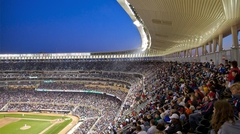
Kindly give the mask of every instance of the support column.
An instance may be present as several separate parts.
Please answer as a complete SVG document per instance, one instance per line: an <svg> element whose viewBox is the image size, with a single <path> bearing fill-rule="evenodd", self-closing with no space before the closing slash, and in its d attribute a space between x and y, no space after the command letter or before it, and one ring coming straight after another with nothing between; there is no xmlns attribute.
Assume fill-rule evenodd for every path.
<svg viewBox="0 0 240 134"><path fill-rule="evenodd" d="M198 57L199 56L198 52L198 48L199 47L195 48L195 57Z"/></svg>
<svg viewBox="0 0 240 134"><path fill-rule="evenodd" d="M204 52L204 56L205 55L207 54L206 45L206 44L204 44L204 50L203 48Z"/></svg>
<svg viewBox="0 0 240 134"><path fill-rule="evenodd" d="M192 57L192 49L189 49L189 56Z"/></svg>
<svg viewBox="0 0 240 134"><path fill-rule="evenodd" d="M209 47L209 53L210 53L214 52L212 50L212 43L210 42L208 43Z"/></svg>
<svg viewBox="0 0 240 134"><path fill-rule="evenodd" d="M222 48L223 44L222 45L223 38L223 34L221 34L219 35L218 44L218 50L220 53L223 49L223 46Z"/></svg>
<svg viewBox="0 0 240 134"><path fill-rule="evenodd" d="M234 60L238 62L239 64L240 60L239 55L239 51L238 36L237 38L238 35L237 30L237 26L233 26L231 27L232 39L232 43L233 41L231 52L231 60Z"/></svg>
<svg viewBox="0 0 240 134"><path fill-rule="evenodd" d="M202 55L205 55L205 48L203 44L202 49Z"/></svg>
<svg viewBox="0 0 240 134"><path fill-rule="evenodd" d="M210 53L209 52L207 49L207 44L205 44L205 55Z"/></svg>
<svg viewBox="0 0 240 134"><path fill-rule="evenodd" d="M232 40L233 44L232 43L232 48L238 48L239 47L238 42L238 37L237 37L238 35L237 30L237 26L232 26L231 29L232 36Z"/></svg>
<svg viewBox="0 0 240 134"><path fill-rule="evenodd" d="M217 42L216 38L215 37L213 40L213 52L214 54L217 50L216 51L217 45L216 46Z"/></svg>
<svg viewBox="0 0 240 134"><path fill-rule="evenodd" d="M187 55L186 54L186 50L184 50L184 59Z"/></svg>

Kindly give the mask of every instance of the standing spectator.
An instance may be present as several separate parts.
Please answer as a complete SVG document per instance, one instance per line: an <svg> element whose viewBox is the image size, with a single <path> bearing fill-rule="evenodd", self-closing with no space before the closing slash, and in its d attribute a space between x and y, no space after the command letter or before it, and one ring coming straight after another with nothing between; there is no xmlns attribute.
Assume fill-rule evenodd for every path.
<svg viewBox="0 0 240 134"><path fill-rule="evenodd" d="M237 61L233 61L231 62L232 68L229 73L228 76L228 81L231 83L229 85L233 84L234 76L232 74L233 71L235 70L239 72L240 72L240 70L239 70Z"/></svg>
<svg viewBox="0 0 240 134"><path fill-rule="evenodd" d="M233 108L228 102L221 100L223 101L216 101L214 104L214 109L213 113L214 113L212 117L211 123L213 130L215 134L239 134L240 126L240 120L234 120L234 115Z"/></svg>

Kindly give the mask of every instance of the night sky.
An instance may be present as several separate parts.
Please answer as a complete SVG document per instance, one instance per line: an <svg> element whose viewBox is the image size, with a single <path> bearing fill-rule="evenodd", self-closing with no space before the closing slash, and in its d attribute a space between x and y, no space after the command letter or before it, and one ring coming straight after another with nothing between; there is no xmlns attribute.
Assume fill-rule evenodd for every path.
<svg viewBox="0 0 240 134"><path fill-rule="evenodd" d="M63 52L103 52L116 51L131 50L140 47L141 43L140 34L130 18L120 5L116 0L1 0L0 14L1 20L0 53L35 53L44 52L48 53Z"/></svg>
<svg viewBox="0 0 240 134"><path fill-rule="evenodd" d="M116 0L0 0L0 53L4 54L9 53L36 53L43 52L47 53L66 52L105 52L116 51L131 50L140 47L141 43L140 35L136 27L128 15ZM224 49L229 49L231 45L231 35L223 40L223 45Z"/></svg>

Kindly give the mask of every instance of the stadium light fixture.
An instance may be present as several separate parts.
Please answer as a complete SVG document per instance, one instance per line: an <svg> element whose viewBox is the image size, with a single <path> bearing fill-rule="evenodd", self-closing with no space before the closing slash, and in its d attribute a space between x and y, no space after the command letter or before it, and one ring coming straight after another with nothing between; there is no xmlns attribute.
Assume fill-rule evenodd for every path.
<svg viewBox="0 0 240 134"><path fill-rule="evenodd" d="M137 20L133 22L135 26L136 25L138 27L142 26L141 25L141 23Z"/></svg>

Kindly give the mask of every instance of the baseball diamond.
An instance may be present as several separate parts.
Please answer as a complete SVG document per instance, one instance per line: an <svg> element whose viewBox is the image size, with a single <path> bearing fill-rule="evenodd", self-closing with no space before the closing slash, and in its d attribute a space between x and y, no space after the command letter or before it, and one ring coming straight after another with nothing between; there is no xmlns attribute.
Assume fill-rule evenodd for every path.
<svg viewBox="0 0 240 134"><path fill-rule="evenodd" d="M68 115L57 114L53 113L53 114L40 113L36 113L16 112L1 112L0 115L0 133L9 134L56 134L54 133L64 134L68 132L78 121L78 118L74 116Z"/></svg>

